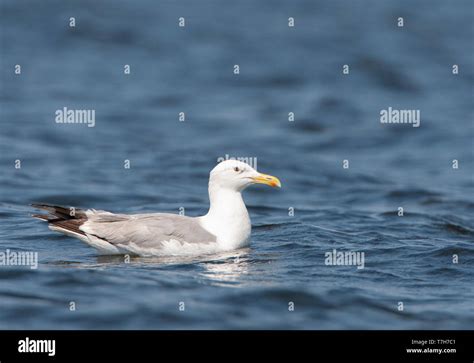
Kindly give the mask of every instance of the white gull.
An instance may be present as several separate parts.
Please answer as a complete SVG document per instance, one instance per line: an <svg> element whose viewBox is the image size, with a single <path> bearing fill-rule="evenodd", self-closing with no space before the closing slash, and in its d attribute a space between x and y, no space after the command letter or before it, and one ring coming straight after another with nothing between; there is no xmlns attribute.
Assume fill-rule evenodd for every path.
<svg viewBox="0 0 474 363"><path fill-rule="evenodd" d="M210 172L209 189L210 208L206 215L198 217L191 217L166 213L126 214L117 214L100 210L89 209L85 210L42 204L32 204L36 208L48 211L50 215L36 214L32 216L48 222L49 229L80 239L98 250L99 254L131 254L144 256L149 255L190 255L233 250L247 246L250 240L251 226L249 215L241 194L244 189L253 184L259 183L281 188L280 181L276 177L260 173L245 163L235 160L227 160L220 163Z"/></svg>

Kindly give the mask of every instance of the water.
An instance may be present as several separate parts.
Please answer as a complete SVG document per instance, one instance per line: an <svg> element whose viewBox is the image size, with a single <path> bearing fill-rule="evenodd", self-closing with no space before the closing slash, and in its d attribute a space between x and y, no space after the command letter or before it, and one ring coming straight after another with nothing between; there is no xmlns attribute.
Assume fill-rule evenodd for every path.
<svg viewBox="0 0 474 363"><path fill-rule="evenodd" d="M346 329L468 329L473 327L474 198L473 157L473 2L405 1L394 3L374 1L243 1L229 2L207 1L21 1L1 1L0 250L38 251L40 268L0 267L0 329L73 329L96 328L170 329L247 328ZM190 216L206 213L208 171L224 156L257 157L259 170L278 176L284 185L280 191L257 186L246 191L245 198L254 225L250 249L193 258L134 258L126 265L121 257L98 257L95 251L81 242L49 231L42 222L32 219L29 202L45 202L131 213L150 211L177 212L182 206ZM64 107L96 110L96 126L55 124L53 112ZM390 107L421 110L421 126L380 124L380 110ZM365 268L325 265L325 253L333 250L365 252ZM177 28L177 18L186 17L186 28ZM69 17L76 17L76 29L68 28ZM13 73L14 64L22 65L21 77ZM287 17L295 17L296 27L288 28ZM404 16L405 27L396 27L397 17ZM123 64L131 65L131 75L123 75ZM178 122L178 112L186 112L186 122ZM343 64L350 65L350 75L342 75ZM240 65L240 76L232 74L234 64ZM452 64L459 65L459 75L452 75ZM295 112L295 122L288 122L288 112ZM459 159L459 169L452 169L452 159ZM131 161L131 169L123 169L125 158ZM349 169L342 169L343 159L349 159ZM21 170L13 167L16 159L21 160ZM396 215L399 207L404 207L404 217ZM69 311L71 301L76 303L76 311ZM185 311L178 311L180 301L185 303ZM287 311L291 300L296 310ZM453 255L458 255L459 263L453 264Z"/></svg>

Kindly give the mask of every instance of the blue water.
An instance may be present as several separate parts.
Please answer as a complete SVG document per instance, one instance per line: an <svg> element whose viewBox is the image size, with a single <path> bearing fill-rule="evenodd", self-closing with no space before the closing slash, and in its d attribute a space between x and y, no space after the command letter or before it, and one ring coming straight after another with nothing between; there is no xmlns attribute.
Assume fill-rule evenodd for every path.
<svg viewBox="0 0 474 363"><path fill-rule="evenodd" d="M474 327L474 150L473 146L474 8L472 1L207 1L1 1L0 174L0 251L37 251L40 264L36 271L24 266L0 266L0 328L5 329L164 329L254 328L331 329L468 329ZM207 174L224 155L257 158L259 170L280 177L283 187L280 191L257 186L244 192L253 224L251 247L240 251L193 258L133 258L127 265L121 257L100 256L83 242L49 231L43 223L30 217L32 201L131 213L161 211L177 213L182 206L190 217L207 213ZM380 124L380 111L389 107L421 110L421 126ZM96 126L55 124L56 109L96 109ZM333 250L365 252L365 268L325 265L325 253ZM180 16L186 17L186 28L176 26ZM131 65L131 75L123 75L123 64ZM68 28L70 16L76 17L76 28ZM178 112L186 112L186 122L178 122ZM295 17L296 27L287 27L289 16ZM350 74L342 75L343 64L350 64ZM16 63L22 66L21 76L13 73ZM397 17L404 17L404 28L397 27ZM233 65L240 65L240 75L233 75ZM295 112L295 122L288 122L288 112ZM459 65L459 74L453 76L452 65ZM131 161L131 169L124 169L124 159ZM452 168L453 158L459 161L459 169ZM349 169L343 169L343 159L349 160ZM21 160L21 169L15 169L15 160ZM70 311L70 302L76 302L76 311ZM403 206L404 216L396 213Z"/></svg>

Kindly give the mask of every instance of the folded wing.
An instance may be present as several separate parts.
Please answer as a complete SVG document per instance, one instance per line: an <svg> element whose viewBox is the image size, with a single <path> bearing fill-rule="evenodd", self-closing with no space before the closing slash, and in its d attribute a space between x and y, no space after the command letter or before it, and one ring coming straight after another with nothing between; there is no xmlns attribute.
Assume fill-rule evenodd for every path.
<svg viewBox="0 0 474 363"><path fill-rule="evenodd" d="M100 211L87 211L88 220L79 228L84 232L102 239L116 246L125 246L131 243L144 248L155 248L164 242L172 240L182 243L209 243L216 242L216 237L201 227L201 226L196 218L164 213L142 214L130 215L116 214Z"/></svg>
<svg viewBox="0 0 474 363"><path fill-rule="evenodd" d="M69 209L64 207L41 204L33 204L34 208L46 210L49 214L36 214L32 216L48 222L50 229L78 238L106 253L127 252L130 246L142 248L159 248L168 241L193 244L197 243L206 244L216 242L216 237L203 228L196 218L164 213L138 214L131 215L117 214L99 210L93 210Z"/></svg>

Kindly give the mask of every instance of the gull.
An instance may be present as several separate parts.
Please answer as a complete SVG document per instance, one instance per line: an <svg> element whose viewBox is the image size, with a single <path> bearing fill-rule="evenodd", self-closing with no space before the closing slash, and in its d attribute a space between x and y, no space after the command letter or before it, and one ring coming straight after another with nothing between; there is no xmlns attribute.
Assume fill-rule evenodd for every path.
<svg viewBox="0 0 474 363"><path fill-rule="evenodd" d="M280 188L281 184L278 178L258 172L248 164L237 160L226 160L219 163L210 173L208 189L210 203L209 212L205 216L193 217L167 213L117 214L101 210L89 209L85 210L45 204L31 204L34 208L46 211L50 214L34 214L33 217L47 222L50 229L81 240L98 250L99 255L130 254L142 256L152 255L190 255L228 251L249 246L251 231L251 222L241 192L249 186L258 183Z"/></svg>

